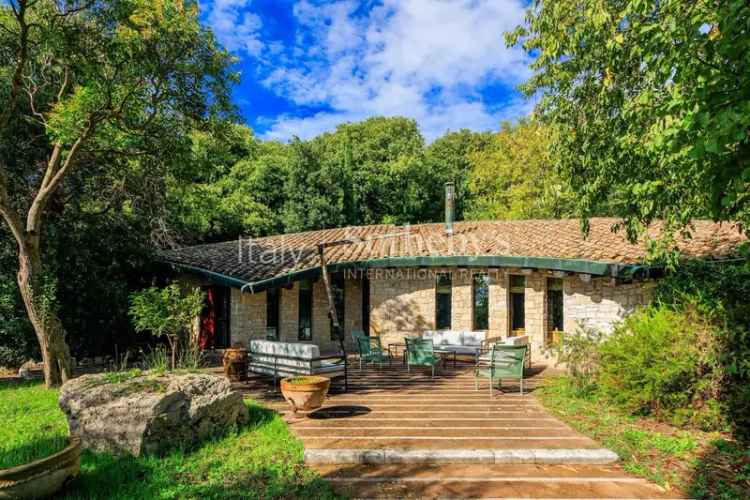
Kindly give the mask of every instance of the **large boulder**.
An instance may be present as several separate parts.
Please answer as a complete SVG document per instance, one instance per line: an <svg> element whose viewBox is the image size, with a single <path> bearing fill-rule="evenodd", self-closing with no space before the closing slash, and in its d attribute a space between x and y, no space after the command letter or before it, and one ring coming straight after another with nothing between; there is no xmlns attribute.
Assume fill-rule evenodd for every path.
<svg viewBox="0 0 750 500"><path fill-rule="evenodd" d="M98 374L79 377L64 384L61 390L59 403L68 420L71 434L80 437L84 448L116 454L131 454L136 456L159 453L177 447L194 445L205 438L221 434L248 419L248 411L239 392L232 391L229 381L223 377L204 374L180 374L124 376L120 374Z"/></svg>

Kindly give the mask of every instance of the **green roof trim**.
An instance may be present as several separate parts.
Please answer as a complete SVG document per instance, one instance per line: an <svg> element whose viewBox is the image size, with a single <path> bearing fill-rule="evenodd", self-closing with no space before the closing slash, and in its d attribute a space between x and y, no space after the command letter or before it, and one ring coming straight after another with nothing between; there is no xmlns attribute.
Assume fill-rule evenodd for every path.
<svg viewBox="0 0 750 500"><path fill-rule="evenodd" d="M498 256L422 256L418 257L398 257L336 263L329 264L328 268L333 272L355 269L362 270L381 268L420 267L486 267L544 269L626 279L640 279L648 277L651 268L643 265L610 263L578 259L566 259L539 257ZM320 277L320 267L314 267L301 270L254 282L249 282L196 267L170 262L171 265L184 270L198 273L221 285L239 287L243 291L258 292L271 288L288 285L294 282L306 279L314 279Z"/></svg>
<svg viewBox="0 0 750 500"><path fill-rule="evenodd" d="M232 287L236 287L241 288L249 284L249 282L229 276L228 276L201 268L169 261L165 262L174 268L181 270L193 272L202 276L217 284Z"/></svg>

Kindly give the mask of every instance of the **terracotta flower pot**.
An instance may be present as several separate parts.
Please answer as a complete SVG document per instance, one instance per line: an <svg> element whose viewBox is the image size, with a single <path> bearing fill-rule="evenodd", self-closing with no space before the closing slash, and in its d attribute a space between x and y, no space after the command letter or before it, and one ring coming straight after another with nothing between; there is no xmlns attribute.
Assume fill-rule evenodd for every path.
<svg viewBox="0 0 750 500"><path fill-rule="evenodd" d="M233 382L245 380L247 377L248 353L247 349L240 347L233 347L225 350L223 357L223 362L224 372L228 379Z"/></svg>
<svg viewBox="0 0 750 500"><path fill-rule="evenodd" d="M24 465L6 469L0 469L0 499L25 499L49 497L59 490L77 476L80 470L81 441L73 437L67 447L61 451L50 456Z"/></svg>
<svg viewBox="0 0 750 500"><path fill-rule="evenodd" d="M284 398L289 404L294 412L301 411L310 411L321 407L329 390L330 384L330 379L322 376L302 376L286 378L281 380L281 391Z"/></svg>

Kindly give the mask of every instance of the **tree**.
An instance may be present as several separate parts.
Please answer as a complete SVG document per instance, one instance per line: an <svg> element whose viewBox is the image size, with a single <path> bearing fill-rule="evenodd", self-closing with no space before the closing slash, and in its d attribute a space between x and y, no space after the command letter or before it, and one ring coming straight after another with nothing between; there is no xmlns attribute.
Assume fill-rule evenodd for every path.
<svg viewBox="0 0 750 500"><path fill-rule="evenodd" d="M478 219L506 219L559 218L573 215L572 199L567 185L556 172L549 148L554 136L552 129L526 118L515 125L504 123L500 132L492 136L491 146L470 155L471 169L468 176L469 207L468 217Z"/></svg>
<svg viewBox="0 0 750 500"><path fill-rule="evenodd" d="M173 283L163 288L153 287L131 294L131 305L129 311L137 332L149 332L156 337L167 337L172 355L171 364L172 371L176 368L177 352L181 343L187 338L192 340L190 333L194 321L204 307L205 296L198 287L185 294L177 283Z"/></svg>
<svg viewBox="0 0 750 500"><path fill-rule="evenodd" d="M414 120L401 117L375 117L359 122L340 125L334 133L326 133L307 141L293 141L285 192L287 197L284 206L283 222L286 231L293 231L350 225L418 222L423 212L419 183L424 166L423 155L424 141Z"/></svg>
<svg viewBox="0 0 750 500"><path fill-rule="evenodd" d="M65 207L65 200L76 196L75 186L67 185L74 176L91 181L105 174L133 168L152 179L163 179L162 168L190 143L185 138L196 121L228 111L229 57L216 44L211 33L199 25L197 4L179 1L117 0L109 2L58 2L50 0L12 0L0 9L0 71L9 77L1 80L0 97L3 101L0 122L0 213L18 247L18 287L41 348L46 385L55 386L69 378L71 367L70 353L54 301L55 282L43 257L42 243L46 235L44 223Z"/></svg>
<svg viewBox="0 0 750 500"><path fill-rule="evenodd" d="M470 187L470 176L472 168L472 156L482 154L493 142L493 135L487 132L479 133L464 129L457 132L449 132L437 139L427 147L425 154L426 167L422 172L424 177L420 183L426 193L424 221L441 221L444 216L444 184L449 181L455 182L456 194L455 207L457 220L473 216L466 212L472 206L474 193Z"/></svg>
<svg viewBox="0 0 750 500"><path fill-rule="evenodd" d="M217 124L210 132L193 132L193 144L189 160L180 175L170 177L168 184L168 208L172 226L176 228L181 242L225 241L242 236L259 236L281 232L282 228L279 213L283 202L284 192L279 187L285 183L290 148L286 145L271 141L266 142L258 140L247 126L238 124Z"/></svg>
<svg viewBox="0 0 750 500"><path fill-rule="evenodd" d="M537 110L545 121L556 125L560 133L555 136L553 159L570 180L582 215L590 216L601 203L609 202L626 218L629 237L634 238L642 225L661 217L673 228L684 228L694 217L709 217L715 220L750 222L750 58L749 4L744 0L712 1L705 0L623 1L535 1L527 15L527 25L517 29L506 38L510 44L522 43L524 48L537 56L532 64L535 74L523 87L527 94L543 93Z"/></svg>

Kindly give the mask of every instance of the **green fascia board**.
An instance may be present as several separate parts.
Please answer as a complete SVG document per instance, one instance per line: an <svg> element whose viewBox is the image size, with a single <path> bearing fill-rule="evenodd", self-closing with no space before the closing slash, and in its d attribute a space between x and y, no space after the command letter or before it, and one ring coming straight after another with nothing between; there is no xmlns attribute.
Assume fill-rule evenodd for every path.
<svg viewBox="0 0 750 500"><path fill-rule="evenodd" d="M171 262L165 262L174 268L184 271L192 272L202 276L217 284L225 286L241 288L249 284L249 282L236 278L218 273L194 266Z"/></svg>
<svg viewBox="0 0 750 500"><path fill-rule="evenodd" d="M422 267L484 267L544 269L602 276L631 279L647 277L650 267L641 265L610 263L579 259L565 259L538 257L499 256L421 256L417 257L396 257L328 264L328 269L333 272L355 269L360 270L379 268ZM307 279L317 279L320 275L320 268L314 267L281 275L267 279L245 284L241 289L253 293Z"/></svg>

